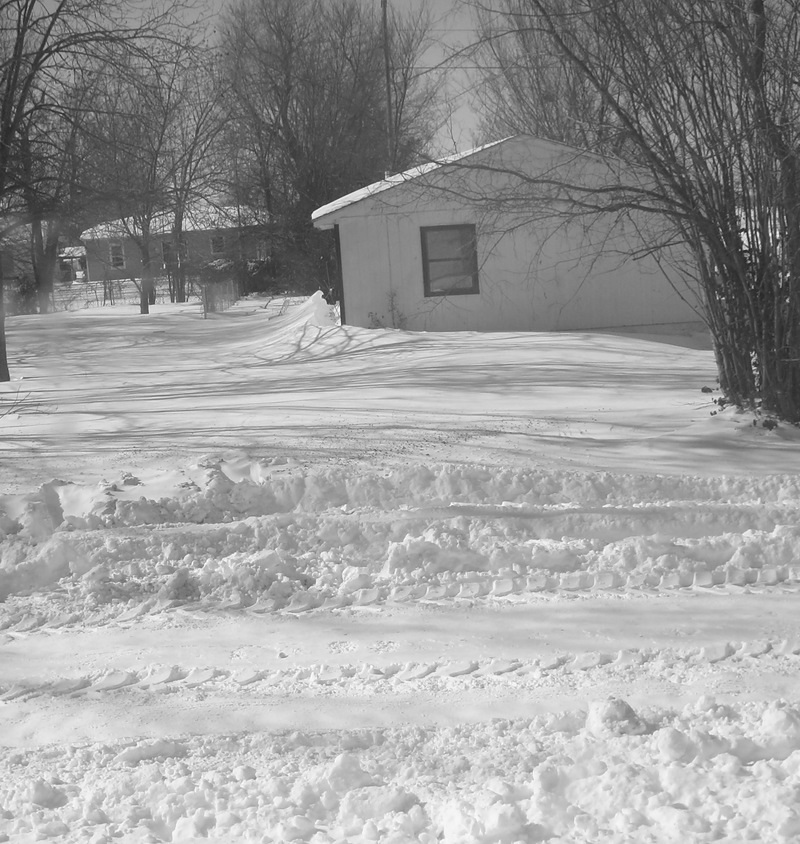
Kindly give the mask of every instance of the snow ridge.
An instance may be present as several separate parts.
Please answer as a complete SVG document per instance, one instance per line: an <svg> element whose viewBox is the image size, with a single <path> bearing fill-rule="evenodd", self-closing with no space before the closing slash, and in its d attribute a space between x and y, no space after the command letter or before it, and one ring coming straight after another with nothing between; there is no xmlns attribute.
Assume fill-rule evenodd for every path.
<svg viewBox="0 0 800 844"><path fill-rule="evenodd" d="M789 588L800 579L800 488L797 478L774 476L758 480L637 476L535 471L498 471L462 465L417 466L365 474L339 467L310 471L302 467L243 460L207 459L175 481L169 495L153 498L139 479L128 476L115 483L89 487L54 481L30 496L6 497L0 520L5 535L0 562L0 598L7 602L0 628L17 632L70 625L89 607L95 623L120 622L178 607L292 613L413 601L523 600L539 593L726 588Z"/></svg>

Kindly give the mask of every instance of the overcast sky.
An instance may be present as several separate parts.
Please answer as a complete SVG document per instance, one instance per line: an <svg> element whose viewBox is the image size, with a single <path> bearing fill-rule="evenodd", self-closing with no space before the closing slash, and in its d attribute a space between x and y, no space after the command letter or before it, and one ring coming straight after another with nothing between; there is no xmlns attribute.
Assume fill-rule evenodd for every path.
<svg viewBox="0 0 800 844"><path fill-rule="evenodd" d="M469 44L475 37L470 10L457 0L420 0L427 3L431 11L434 35L441 43L439 47L431 48L424 57L425 66L436 66L452 51ZM449 104L453 111L451 125L442 128L438 141L444 152L462 151L475 145L478 119L471 106L468 76L462 72L450 70L448 86ZM398 11L409 5L409 0L388 0Z"/></svg>

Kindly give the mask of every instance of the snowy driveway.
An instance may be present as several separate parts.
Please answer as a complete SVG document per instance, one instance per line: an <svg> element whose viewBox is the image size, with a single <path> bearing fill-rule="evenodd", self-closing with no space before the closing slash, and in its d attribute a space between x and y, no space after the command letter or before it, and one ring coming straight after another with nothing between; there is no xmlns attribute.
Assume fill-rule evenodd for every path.
<svg viewBox="0 0 800 844"><path fill-rule="evenodd" d="M794 841L800 836L800 481L800 438L792 430L767 431L728 411L719 415L700 387L714 384L711 354L693 340L602 335L415 335L329 326L322 303L311 301L278 318L248 301L206 322L186 307L145 317L121 310L12 321L10 333L20 380L3 388L6 401L19 389L24 404L0 422L0 598L0 840L117 841L433 842Z"/></svg>

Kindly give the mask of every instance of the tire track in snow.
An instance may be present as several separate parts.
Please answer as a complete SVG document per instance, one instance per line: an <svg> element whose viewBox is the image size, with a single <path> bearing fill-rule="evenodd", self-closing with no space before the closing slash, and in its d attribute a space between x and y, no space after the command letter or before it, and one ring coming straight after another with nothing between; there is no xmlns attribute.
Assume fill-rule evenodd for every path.
<svg viewBox="0 0 800 844"><path fill-rule="evenodd" d="M615 652L599 651L561 654L530 660L496 658L399 662L382 665L367 662L343 665L321 664L279 670L246 666L234 671L213 667L158 666L143 670L110 668L93 674L58 678L43 683L31 678L0 689L0 703L40 697L81 696L97 693L205 689L211 688L236 692L252 686L257 691L288 694L299 689L335 688L345 692L352 687L374 686L429 685L437 681L462 679L468 686L479 678L515 683L525 679L537 681L547 674L561 679L569 675L591 674L591 682L599 682L603 675L612 676L629 671L646 672L649 665L657 664L656 672L662 671L662 665L702 667L704 671L726 662L752 666L763 660L780 662L788 674L800 670L800 638L776 640L763 639L734 642L723 642L708 646L679 649L628 649Z"/></svg>

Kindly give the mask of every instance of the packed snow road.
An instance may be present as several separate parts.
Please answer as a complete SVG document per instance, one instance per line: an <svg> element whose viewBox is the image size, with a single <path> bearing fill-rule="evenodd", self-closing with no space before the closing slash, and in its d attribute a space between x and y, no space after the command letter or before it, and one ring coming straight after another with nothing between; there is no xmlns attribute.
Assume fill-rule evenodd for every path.
<svg viewBox="0 0 800 844"><path fill-rule="evenodd" d="M593 335L414 335L328 326L321 302L312 300L277 318L247 302L209 325L178 309L145 321L114 313L60 316L66 347L31 319L11 326L18 348L44 348L41 358L23 361L28 399L0 422L0 456L10 482L0 496L0 841L130 842L249 841L369 842L792 842L800 839L800 466L796 431L763 429L742 416L716 413L699 387L714 381L709 352L652 339Z"/></svg>

